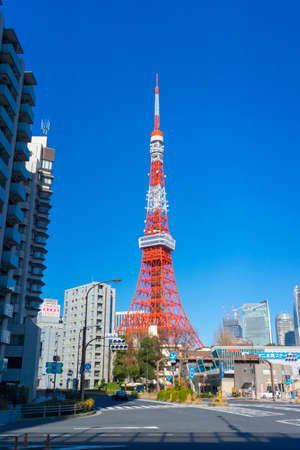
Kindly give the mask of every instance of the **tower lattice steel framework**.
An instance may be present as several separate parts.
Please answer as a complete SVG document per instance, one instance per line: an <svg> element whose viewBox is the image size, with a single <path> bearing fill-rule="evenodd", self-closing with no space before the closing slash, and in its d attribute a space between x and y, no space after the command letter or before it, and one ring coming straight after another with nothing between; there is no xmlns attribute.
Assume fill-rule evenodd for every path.
<svg viewBox="0 0 300 450"><path fill-rule="evenodd" d="M118 330L119 333L148 334L149 328L162 339L171 344L185 344L191 347L203 347L202 342L192 327L183 309L177 289L174 273L171 253L175 248L175 241L169 232L167 213L168 207L166 196L163 163L164 148L163 141L163 134L160 129L159 98L158 80L156 78L155 99L155 113L154 130L151 134L150 152L151 160L149 187L147 195L147 212L144 236L139 238L139 246L143 251L141 267L135 295L129 310Z"/></svg>

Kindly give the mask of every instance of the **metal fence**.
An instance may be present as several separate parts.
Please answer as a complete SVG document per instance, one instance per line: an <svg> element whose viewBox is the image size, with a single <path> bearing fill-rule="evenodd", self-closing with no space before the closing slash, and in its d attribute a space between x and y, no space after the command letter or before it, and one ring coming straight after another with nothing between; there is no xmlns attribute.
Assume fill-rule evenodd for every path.
<svg viewBox="0 0 300 450"><path fill-rule="evenodd" d="M36 417L58 416L69 415L75 415L79 413L87 411L87 409L83 406L79 406L76 404L60 404L58 405L54 405L32 406L25 406L21 408L21 413L23 418Z"/></svg>

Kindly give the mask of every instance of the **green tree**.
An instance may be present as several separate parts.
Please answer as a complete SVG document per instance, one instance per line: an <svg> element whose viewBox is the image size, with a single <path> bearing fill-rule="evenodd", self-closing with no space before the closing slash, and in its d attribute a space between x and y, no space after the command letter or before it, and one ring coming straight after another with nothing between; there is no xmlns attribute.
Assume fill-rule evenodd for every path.
<svg viewBox="0 0 300 450"><path fill-rule="evenodd" d="M141 346L138 352L138 359L139 373L141 377L146 378L146 380L151 380L155 379L155 371L156 361L161 358L160 348L160 344L158 338L154 337L145 337L141 342Z"/></svg>
<svg viewBox="0 0 300 450"><path fill-rule="evenodd" d="M124 359L125 361L125 355L126 351L121 350L123 351L117 351L115 357L114 361L113 374L114 378L116 378L119 382L123 382L127 377L128 375L128 371L126 367L125 366Z"/></svg>

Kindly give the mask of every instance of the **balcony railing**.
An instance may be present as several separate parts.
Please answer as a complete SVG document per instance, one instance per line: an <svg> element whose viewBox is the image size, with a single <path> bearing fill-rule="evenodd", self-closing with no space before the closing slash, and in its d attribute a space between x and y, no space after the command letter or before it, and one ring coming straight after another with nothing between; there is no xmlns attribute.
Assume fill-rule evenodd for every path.
<svg viewBox="0 0 300 450"><path fill-rule="evenodd" d="M17 183L11 183L10 190L10 195L11 199L15 202L25 201L26 195L25 191L21 184Z"/></svg>
<svg viewBox="0 0 300 450"><path fill-rule="evenodd" d="M20 105L20 121L22 122L26 122L30 124L32 124L34 119L34 115L32 109L30 105L26 103Z"/></svg>
<svg viewBox="0 0 300 450"><path fill-rule="evenodd" d="M23 86L22 97L22 103L28 103L32 106L36 105L35 104L36 99L33 87L29 85L25 85Z"/></svg>
<svg viewBox="0 0 300 450"><path fill-rule="evenodd" d="M35 301L29 301L26 305L26 307L27 309L40 310L41 304L41 302Z"/></svg>
<svg viewBox="0 0 300 450"><path fill-rule="evenodd" d="M7 269L16 269L18 266L19 257L11 251L4 251L2 254L2 266L6 268Z"/></svg>
<svg viewBox="0 0 300 450"><path fill-rule="evenodd" d="M12 135L14 134L14 127L13 123L4 106L0 106L0 115L1 125L7 127Z"/></svg>
<svg viewBox="0 0 300 450"><path fill-rule="evenodd" d="M14 181L27 181L28 177L28 172L25 167L24 162L14 162L13 165L13 177Z"/></svg>
<svg viewBox="0 0 300 450"><path fill-rule="evenodd" d="M1 151L5 153L8 158L10 157L12 151L11 149L11 145L2 131L0 129L0 147Z"/></svg>
<svg viewBox="0 0 300 450"><path fill-rule="evenodd" d="M11 93L6 85L1 85L0 88L0 104L5 105L10 107L14 114L16 114L17 108L16 102L15 101Z"/></svg>
<svg viewBox="0 0 300 450"><path fill-rule="evenodd" d="M14 308L12 304L4 303L6 302L2 301L0 303L0 316L5 317L12 318L13 316L13 314Z"/></svg>
<svg viewBox="0 0 300 450"><path fill-rule="evenodd" d="M8 208L7 216L9 221L13 223L22 222L24 218L24 215L21 209L16 205L9 205Z"/></svg>
<svg viewBox="0 0 300 450"><path fill-rule="evenodd" d="M11 334L9 330L4 329L0 328L0 342L5 344L9 344L10 342L10 336Z"/></svg>
<svg viewBox="0 0 300 450"><path fill-rule="evenodd" d="M3 63L5 64L0 64L0 78L1 82L7 83L12 86L12 87L16 94L19 92L19 83L18 83L14 74L9 64L7 64Z"/></svg>
<svg viewBox="0 0 300 450"><path fill-rule="evenodd" d="M31 141L32 133L31 127L28 123L24 122L19 122L17 132L17 139L20 141L30 142Z"/></svg>
<svg viewBox="0 0 300 450"><path fill-rule="evenodd" d="M5 291L15 291L16 286L16 282L12 277L1 275L0 278L0 290Z"/></svg>
<svg viewBox="0 0 300 450"><path fill-rule="evenodd" d="M10 227L6 227L4 236L6 241L10 244L13 245L19 245L21 241L21 236L19 231L15 229Z"/></svg>
<svg viewBox="0 0 300 450"><path fill-rule="evenodd" d="M16 53L13 45L11 44L3 44L1 48L1 53L0 58L1 62L7 62L11 65L13 69L15 74L19 76L21 75L22 71L21 63ZM18 75L16 72L17 69Z"/></svg>
<svg viewBox="0 0 300 450"><path fill-rule="evenodd" d="M28 161L30 157L30 153L28 148L25 142L21 141L17 141L16 143L15 154L15 159L19 161Z"/></svg>

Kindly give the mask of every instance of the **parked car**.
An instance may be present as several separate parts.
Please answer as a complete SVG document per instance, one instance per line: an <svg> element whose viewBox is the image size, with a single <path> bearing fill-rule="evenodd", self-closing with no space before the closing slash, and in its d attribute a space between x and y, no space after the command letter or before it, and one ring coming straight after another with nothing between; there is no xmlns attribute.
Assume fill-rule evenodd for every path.
<svg viewBox="0 0 300 450"><path fill-rule="evenodd" d="M112 400L128 400L128 397L125 391L123 390L118 390L117 392L116 390L112 396Z"/></svg>

